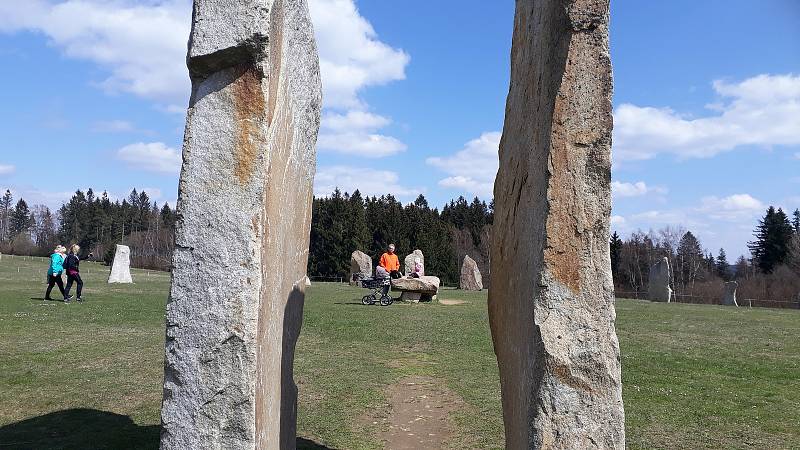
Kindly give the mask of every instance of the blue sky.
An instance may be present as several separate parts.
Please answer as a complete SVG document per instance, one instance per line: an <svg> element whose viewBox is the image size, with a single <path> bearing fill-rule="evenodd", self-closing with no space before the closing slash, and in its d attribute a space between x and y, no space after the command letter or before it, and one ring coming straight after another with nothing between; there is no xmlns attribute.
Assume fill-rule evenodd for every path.
<svg viewBox="0 0 800 450"><path fill-rule="evenodd" d="M725 248L734 257L744 253L754 225L770 203L794 211L800 204L800 2L793 0L744 0L668 1L612 0L611 44L615 78L614 195L613 227L624 235L636 230L680 225L695 232L710 251ZM91 186L119 198L135 187L145 189L160 202L175 203L184 117L189 85L184 59L192 3L187 0L30 0L0 3L0 54L2 60L0 118L0 185L31 202L56 207L76 189ZM497 163L497 148L508 87L510 44L514 2L450 1L309 0L320 50L326 104L319 144L317 194L325 195L333 186L375 194L390 192L406 202L422 192L435 206L459 195L489 198Z"/></svg>

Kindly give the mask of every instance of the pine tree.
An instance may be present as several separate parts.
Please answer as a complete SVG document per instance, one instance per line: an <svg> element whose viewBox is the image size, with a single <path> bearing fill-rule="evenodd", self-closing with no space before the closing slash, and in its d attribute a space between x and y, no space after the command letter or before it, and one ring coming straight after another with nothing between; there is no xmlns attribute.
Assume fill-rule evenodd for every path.
<svg viewBox="0 0 800 450"><path fill-rule="evenodd" d="M677 266L675 269L675 279L685 288L694 283L698 277L697 276L705 259L704 254L698 239L688 230L680 240L677 248L676 257Z"/></svg>
<svg viewBox="0 0 800 450"><path fill-rule="evenodd" d="M611 259L612 275L615 280L621 279L619 273L619 269L621 254L623 243L616 230L611 236L610 241L610 251Z"/></svg>
<svg viewBox="0 0 800 450"><path fill-rule="evenodd" d="M9 232L11 237L14 237L22 233L29 233L35 222L33 218L29 207L24 199L20 199L10 214L9 223Z"/></svg>
<svg viewBox="0 0 800 450"><path fill-rule="evenodd" d="M715 264L716 266L717 275L724 280L727 281L730 279L730 266L727 260L726 254L723 248L720 248Z"/></svg>
<svg viewBox="0 0 800 450"><path fill-rule="evenodd" d="M0 241L5 241L9 239L9 223L12 207L13 197L9 189L8 189L0 200Z"/></svg>
<svg viewBox="0 0 800 450"><path fill-rule="evenodd" d="M779 265L785 262L789 253L789 246L793 231L793 228L787 216L780 208L776 210L770 205L764 217L759 223L754 233L756 239L748 244L750 250L753 257L754 262L763 273L770 273Z"/></svg>
<svg viewBox="0 0 800 450"><path fill-rule="evenodd" d="M792 223L795 235L796 234L800 234L800 207L799 209L794 210Z"/></svg>

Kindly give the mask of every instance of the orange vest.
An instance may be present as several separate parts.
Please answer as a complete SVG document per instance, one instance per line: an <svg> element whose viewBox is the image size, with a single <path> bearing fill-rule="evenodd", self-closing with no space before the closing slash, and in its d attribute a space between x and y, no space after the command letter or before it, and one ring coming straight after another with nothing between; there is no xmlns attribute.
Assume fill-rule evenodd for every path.
<svg viewBox="0 0 800 450"><path fill-rule="evenodd" d="M390 254L387 252L382 255L380 259L380 266L387 270L389 272L396 271L400 271L400 265L398 257L396 254Z"/></svg>

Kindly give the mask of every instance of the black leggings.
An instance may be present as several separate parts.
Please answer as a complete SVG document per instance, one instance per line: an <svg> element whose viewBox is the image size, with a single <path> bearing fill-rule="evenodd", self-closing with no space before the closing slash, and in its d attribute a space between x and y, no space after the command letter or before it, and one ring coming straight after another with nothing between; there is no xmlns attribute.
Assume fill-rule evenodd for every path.
<svg viewBox="0 0 800 450"><path fill-rule="evenodd" d="M55 284L58 286L59 290L62 295L62 297L66 298L66 295L62 279L60 275L49 275L48 280L48 286L46 292L45 298L50 300L51 291Z"/></svg>
<svg viewBox="0 0 800 450"><path fill-rule="evenodd" d="M67 275L66 296L68 296L72 286L73 282L75 282L77 286L77 298L81 299L81 295L83 284L82 280L79 273L74 274L76 275Z"/></svg>

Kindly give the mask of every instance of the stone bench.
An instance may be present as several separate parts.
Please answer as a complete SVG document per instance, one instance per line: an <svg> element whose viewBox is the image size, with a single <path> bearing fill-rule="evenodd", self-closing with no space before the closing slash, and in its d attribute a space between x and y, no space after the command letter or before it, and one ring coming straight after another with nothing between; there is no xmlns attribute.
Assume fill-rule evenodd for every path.
<svg viewBox="0 0 800 450"><path fill-rule="evenodd" d="M401 301L408 301L416 303L422 301L430 301L435 300L440 284L440 278L432 276L424 276L417 278L405 277L391 280L392 291L397 291L401 292Z"/></svg>

